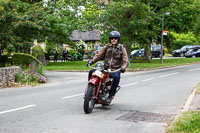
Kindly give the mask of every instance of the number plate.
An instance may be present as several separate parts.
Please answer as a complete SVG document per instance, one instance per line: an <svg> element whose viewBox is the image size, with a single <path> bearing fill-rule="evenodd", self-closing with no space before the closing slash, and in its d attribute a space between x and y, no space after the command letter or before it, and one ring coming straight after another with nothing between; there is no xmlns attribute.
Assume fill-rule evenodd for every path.
<svg viewBox="0 0 200 133"><path fill-rule="evenodd" d="M97 76L100 77L102 73L102 72L98 70L97 70L92 74Z"/></svg>

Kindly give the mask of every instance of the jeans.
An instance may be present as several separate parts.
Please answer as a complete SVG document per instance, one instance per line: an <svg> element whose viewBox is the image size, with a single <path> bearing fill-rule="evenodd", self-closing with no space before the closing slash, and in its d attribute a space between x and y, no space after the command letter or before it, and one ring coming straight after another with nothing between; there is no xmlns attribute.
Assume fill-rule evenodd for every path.
<svg viewBox="0 0 200 133"><path fill-rule="evenodd" d="M116 90L119 84L120 80L120 74L122 73L118 72L114 72L116 73L110 73L110 77L113 78L114 81L113 82L111 89L109 93L109 96L115 96ZM89 71L88 80L89 82L89 80L92 75L92 73L96 70L94 69Z"/></svg>

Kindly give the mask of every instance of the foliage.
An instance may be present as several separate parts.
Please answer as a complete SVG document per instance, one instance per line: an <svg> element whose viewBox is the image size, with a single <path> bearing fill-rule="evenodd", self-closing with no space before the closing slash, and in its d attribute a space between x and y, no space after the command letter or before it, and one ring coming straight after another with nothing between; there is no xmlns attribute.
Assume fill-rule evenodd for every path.
<svg viewBox="0 0 200 133"><path fill-rule="evenodd" d="M82 29L83 31L86 30L93 29L95 26L100 25L100 22L96 21L98 17L98 15L99 17L101 13L102 14L103 9L99 9L98 5L93 3L89 3L88 6L87 4L85 8L87 9L81 11L82 15L81 19L80 20L80 21L82 25Z"/></svg>
<svg viewBox="0 0 200 133"><path fill-rule="evenodd" d="M200 3L199 3L195 0L169 0L169 4L168 8L167 5L163 10L162 8L163 13L165 11L170 11L171 13L167 18L165 22L165 25L166 23L168 29L172 30L178 33L186 33L190 31L194 31L194 26L196 23L199 17L200 9L199 7Z"/></svg>
<svg viewBox="0 0 200 133"><path fill-rule="evenodd" d="M41 64L39 65L43 64L35 57L31 55L23 53L14 53L12 58L12 62L14 65L18 65L23 64L23 66L28 66L30 64L36 65Z"/></svg>
<svg viewBox="0 0 200 133"><path fill-rule="evenodd" d="M43 7L43 3L42 2L31 4L18 0L15 0L11 1L0 1L0 50L1 48L0 55L6 48L6 50L11 51L24 52L29 53L30 48L34 39L40 39L40 40L44 38L43 33L47 27L46 16L48 16L45 10L47 9Z"/></svg>
<svg viewBox="0 0 200 133"><path fill-rule="evenodd" d="M121 33L122 37L121 42L127 44L131 45L138 46L145 48L150 51L150 45L153 41L158 44L160 44L161 37L161 33L162 17L164 16L165 19L164 24L164 29L170 31L174 31L178 33L186 33L194 30L194 25L199 15L200 9L198 7L200 4L195 2L194 0L174 0L156 1L142 0L144 1L132 0L123 0L119 1L115 0L107 4L104 11L97 16L96 23L95 27L100 29L100 31L103 31L102 40L103 44L108 42L108 33L112 30L117 30ZM174 40L166 41L166 46L168 49L172 46L171 42ZM172 13L168 16L166 16L165 13L170 11ZM97 23L101 21L101 24Z"/></svg>
<svg viewBox="0 0 200 133"><path fill-rule="evenodd" d="M50 0L46 1L36 0L14 0L10 1L0 1L0 55L5 50L9 52L16 51L24 52L28 53L34 39L47 42L48 52L52 53L52 49L63 44L75 45L70 40L71 32L76 29L82 31L90 30L95 28L100 30L102 35L101 38L102 43L108 43L108 33L113 30L117 30L122 34L121 43L122 43L139 47L143 47L150 51L150 44L153 42L160 43L161 29L161 20L164 15L165 19L164 24L164 29L178 33L183 33L194 32L199 36L200 14L200 0L164 0L160 1L158 0L154 1L146 0L115 0L109 1L109 5L105 5L105 8L100 8L104 1L84 0ZM168 49L173 45L172 43L174 38L166 38L165 44ZM168 16L164 14L169 11L172 13Z"/></svg>
<svg viewBox="0 0 200 133"><path fill-rule="evenodd" d="M1 56L0 57L0 67L5 67L7 63L8 65L9 61L8 63L9 60L8 59L8 55L3 55Z"/></svg>
<svg viewBox="0 0 200 133"><path fill-rule="evenodd" d="M23 84L34 85L36 85L38 83L44 83L48 80L43 76L43 69L42 65L38 65L34 66L30 64L29 63L28 67L20 65L20 67L18 73L16 75L16 82Z"/></svg>
<svg viewBox="0 0 200 133"><path fill-rule="evenodd" d="M39 59L40 56L44 56L44 52L42 48L40 46L36 46L32 48L32 55L38 59Z"/></svg>
<svg viewBox="0 0 200 133"><path fill-rule="evenodd" d="M170 53L172 50L179 49L184 46L187 45L198 45L199 43L198 38L191 32L186 33L188 34L184 33L177 33L170 31L166 39L166 42L168 42L168 48L170 48Z"/></svg>
<svg viewBox="0 0 200 133"><path fill-rule="evenodd" d="M200 122L200 112L198 111L190 111L183 113L183 114L178 120L177 119L171 128L169 128L167 132L170 133L184 132L185 133L196 133L200 132L200 126L199 128Z"/></svg>
<svg viewBox="0 0 200 133"><path fill-rule="evenodd" d="M148 37L151 36L151 38L155 37L155 33L154 35L152 31L148 29L152 21L152 16L148 15L154 12L149 12L149 8L146 4L128 0L130 1L122 1L114 2L108 5L106 8L105 12L100 16L100 20L103 24L102 26L102 30L108 35L109 32L113 30L118 30L121 34L121 42L124 43L132 44L136 42L144 46L146 44L150 43Z"/></svg>
<svg viewBox="0 0 200 133"><path fill-rule="evenodd" d="M196 37L192 32L184 33L181 34L173 32L169 32L169 34L173 34L171 35L173 36L175 41L182 41L187 40L185 41L190 41L197 44L199 43L197 38Z"/></svg>
<svg viewBox="0 0 200 133"><path fill-rule="evenodd" d="M80 53L84 55L85 51L84 50L87 45L86 45L84 41L80 40L76 45L76 46L75 50L79 53Z"/></svg>
<svg viewBox="0 0 200 133"><path fill-rule="evenodd" d="M44 64L46 64L46 59L44 50L39 46L36 46L32 48L32 55L34 56L40 61Z"/></svg>

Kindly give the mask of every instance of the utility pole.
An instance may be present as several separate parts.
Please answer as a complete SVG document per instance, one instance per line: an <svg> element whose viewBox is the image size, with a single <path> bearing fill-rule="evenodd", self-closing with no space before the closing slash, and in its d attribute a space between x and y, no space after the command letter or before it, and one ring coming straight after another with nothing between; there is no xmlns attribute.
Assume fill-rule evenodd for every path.
<svg viewBox="0 0 200 133"><path fill-rule="evenodd" d="M163 64L163 35L164 21L164 13L162 16L162 26L161 30L162 28L161 39L161 55L160 64Z"/></svg>
<svg viewBox="0 0 200 133"><path fill-rule="evenodd" d="M164 16L166 15L170 15L170 12L167 12L163 14L162 17L162 26L161 30L162 28L161 39L161 51L160 64L163 64L163 37L164 23Z"/></svg>

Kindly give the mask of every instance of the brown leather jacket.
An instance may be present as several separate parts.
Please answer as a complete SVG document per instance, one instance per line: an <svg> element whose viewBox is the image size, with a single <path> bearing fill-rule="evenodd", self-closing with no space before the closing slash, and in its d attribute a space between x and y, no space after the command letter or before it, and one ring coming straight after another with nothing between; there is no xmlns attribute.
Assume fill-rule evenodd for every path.
<svg viewBox="0 0 200 133"><path fill-rule="evenodd" d="M93 61L94 62L96 62L103 58L104 58L104 67L108 69L108 68L113 69L123 68L127 68L129 64L128 56L125 48L123 46L122 49L122 56L121 58L120 47L121 44L119 44L115 47L112 46L112 44L107 44L94 56Z"/></svg>

